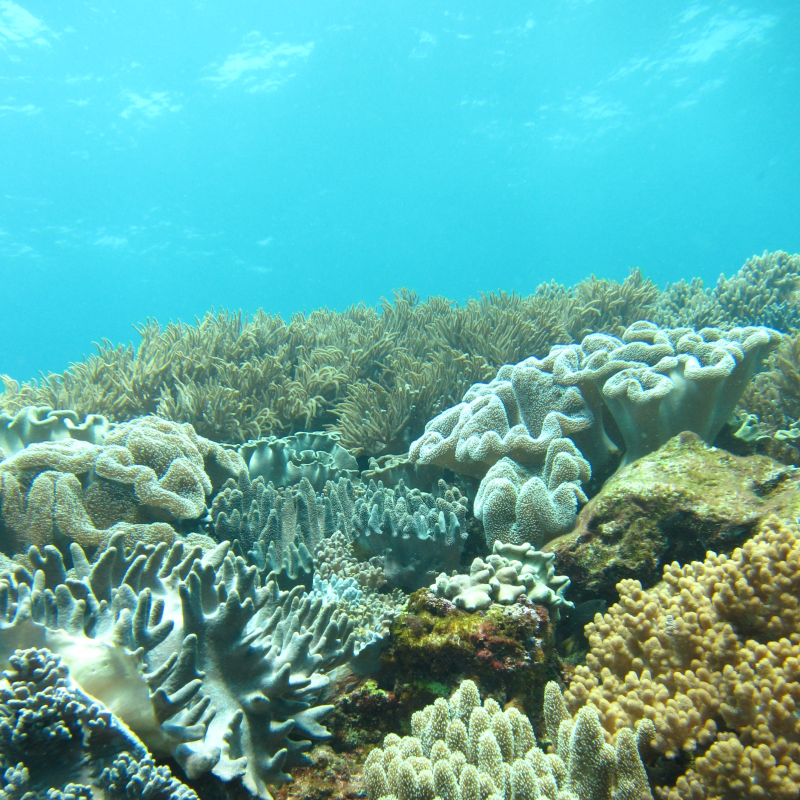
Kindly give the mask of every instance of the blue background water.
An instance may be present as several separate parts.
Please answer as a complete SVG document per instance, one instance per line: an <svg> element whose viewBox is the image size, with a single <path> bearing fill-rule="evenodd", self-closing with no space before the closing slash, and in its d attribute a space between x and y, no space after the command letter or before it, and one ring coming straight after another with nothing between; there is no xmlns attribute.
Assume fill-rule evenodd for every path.
<svg viewBox="0 0 800 800"><path fill-rule="evenodd" d="M290 312L376 301L402 285L455 298L500 288L529 293L544 279L572 283L592 273L622 279L633 265L660 282L698 275L711 282L765 249L800 250L800 6L796 1L686 5L664 0L513 2L335 0L97 3L3 0L0 4L0 273L2 291L0 370L20 379L78 360L100 337L126 341L134 336L129 324L147 317L192 319L213 305Z"/></svg>

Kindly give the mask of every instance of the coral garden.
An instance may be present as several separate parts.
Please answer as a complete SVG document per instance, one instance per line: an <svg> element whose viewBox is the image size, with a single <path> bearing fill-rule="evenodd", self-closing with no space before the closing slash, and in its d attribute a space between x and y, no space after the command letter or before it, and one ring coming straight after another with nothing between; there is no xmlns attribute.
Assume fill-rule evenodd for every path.
<svg viewBox="0 0 800 800"><path fill-rule="evenodd" d="M461 305L403 290L380 307L281 317L211 312L195 324L141 325L137 346L103 342L96 353L61 373L21 385L5 376L0 408L0 800L362 798L372 800L789 800L800 795L800 258L779 251L752 258L736 274L707 289L697 279L660 288L636 270L622 283L590 278L571 288L545 283L530 297L494 293Z"/></svg>

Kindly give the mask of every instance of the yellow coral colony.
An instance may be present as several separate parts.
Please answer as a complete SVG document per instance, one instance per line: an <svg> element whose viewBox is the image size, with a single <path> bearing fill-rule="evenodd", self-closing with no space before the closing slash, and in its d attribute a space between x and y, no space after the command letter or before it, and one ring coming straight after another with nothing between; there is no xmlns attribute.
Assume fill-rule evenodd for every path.
<svg viewBox="0 0 800 800"><path fill-rule="evenodd" d="M660 796L669 800L747 797L781 800L798 797L800 776L800 529L771 516L752 539L728 556L709 553L704 561L682 566L674 563L664 568L664 582L646 592L635 579L618 583L620 601L586 628L591 650L584 666L578 668L564 697L573 714L587 703L597 709L607 738L613 742L620 730L635 725L639 719L652 719L656 729L655 749L669 757L702 752L673 788L660 790Z"/></svg>

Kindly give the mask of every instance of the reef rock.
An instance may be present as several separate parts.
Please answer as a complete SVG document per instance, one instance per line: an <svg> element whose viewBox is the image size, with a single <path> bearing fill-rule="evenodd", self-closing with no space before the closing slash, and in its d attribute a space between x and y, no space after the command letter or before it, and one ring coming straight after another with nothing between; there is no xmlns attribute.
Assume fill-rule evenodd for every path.
<svg viewBox="0 0 800 800"><path fill-rule="evenodd" d="M577 603L599 596L613 603L617 597L616 584L624 578L636 578L648 589L659 580L663 566L675 560L686 563L703 558L707 550L727 554L754 534L760 523L771 513L792 521L800 511L800 471L763 456L738 457L724 450L706 445L697 435L685 431L658 450L621 469L581 511L575 530L549 542L543 549L556 554L555 571L571 579L571 599Z"/></svg>

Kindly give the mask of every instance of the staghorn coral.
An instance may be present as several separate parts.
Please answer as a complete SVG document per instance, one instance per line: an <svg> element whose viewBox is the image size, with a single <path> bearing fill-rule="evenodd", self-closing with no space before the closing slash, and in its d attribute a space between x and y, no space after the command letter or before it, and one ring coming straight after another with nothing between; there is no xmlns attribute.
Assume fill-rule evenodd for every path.
<svg viewBox="0 0 800 800"><path fill-rule="evenodd" d="M119 534L91 567L77 544L70 546L75 576L67 575L59 552L51 547L29 554L36 569L33 577L22 568L0 576L0 655L9 653L20 639L43 644L61 656L80 688L102 701L156 752L171 753L191 779L210 771L223 782L240 781L251 794L269 799L268 784L280 784L289 778L284 770L303 762L311 740L328 736L320 722L332 707L319 704L319 696L329 684L328 671L352 658L357 644L352 622L333 604L303 594L302 586L282 593L272 580L262 585L256 570L228 553L227 542L204 555L201 548L138 545L127 551Z"/></svg>
<svg viewBox="0 0 800 800"><path fill-rule="evenodd" d="M796 797L800 787L800 731L795 710L800 699L800 601L800 531L795 524L789 526L773 516L763 523L758 533L729 557L708 552L705 560L681 567L676 562L664 568L664 583L644 592L637 580L620 581L620 602L586 627L591 649L584 667L578 667L564 699L573 711L588 704L597 709L607 738L613 738L620 729L643 719L652 719L656 729L655 749L669 756L698 753L691 768L672 788L666 786L660 793L667 798Z"/></svg>
<svg viewBox="0 0 800 800"><path fill-rule="evenodd" d="M441 573L430 588L431 592L452 601L460 608L471 611L487 608L491 603L512 604L524 596L531 602L547 606L552 618L558 619L560 607L575 607L563 596L570 583L568 578L555 575L554 555L540 552L531 546L505 544L494 542L493 552L484 560L476 557L471 566L469 575L459 575L454 571L451 576Z"/></svg>
<svg viewBox="0 0 800 800"><path fill-rule="evenodd" d="M788 331L800 325L800 313L798 309L798 291L800 287L800 256L778 251L771 253L765 251L763 255L750 258L738 272L728 280L722 275L711 294L713 299L720 310L721 322L736 326L761 325Z"/></svg>
<svg viewBox="0 0 800 800"><path fill-rule="evenodd" d="M113 532L126 530L129 543L141 539L173 543L180 521L200 519L206 508L206 496L211 494L215 479L242 471L245 467L239 455L199 436L189 424L180 425L154 417L146 417L109 428L101 445L71 438L33 443L0 463L0 495L2 499L2 524L8 541L3 548L12 553L25 552L31 543L39 546L59 541L61 536L90 548L101 547Z"/></svg>
<svg viewBox="0 0 800 800"><path fill-rule="evenodd" d="M668 285L658 300L658 306L652 319L662 326L675 327L689 326L697 329L712 326L724 328L761 325L787 332L800 326L797 292L800 288L800 256L778 251L771 253L765 251L762 256L753 256L730 279L722 275L713 289L706 289L700 279L694 279L688 284L684 281Z"/></svg>
<svg viewBox="0 0 800 800"><path fill-rule="evenodd" d="M71 679L67 668L59 657L46 649L26 649L12 654L0 685L0 797L4 800L31 799L35 797L62 798L79 796L88 800L123 800L146 797L150 800L197 800L197 795L173 777L167 767L157 767L141 741L99 702L82 691Z"/></svg>
<svg viewBox="0 0 800 800"><path fill-rule="evenodd" d="M567 713L555 735L556 753L546 754L539 748L530 721L514 707L505 711L490 697L481 704L477 686L466 679L448 700L440 699L412 716L412 736L386 735L382 748L377 748L370 753L364 765L364 783L368 800L412 800L423 797L445 800L502 800L534 800L541 797L564 800L638 800L651 796L633 732L622 738L615 751L605 744L596 715L591 709L582 710L574 722ZM558 693L558 686L551 682L546 689L549 694Z"/></svg>

